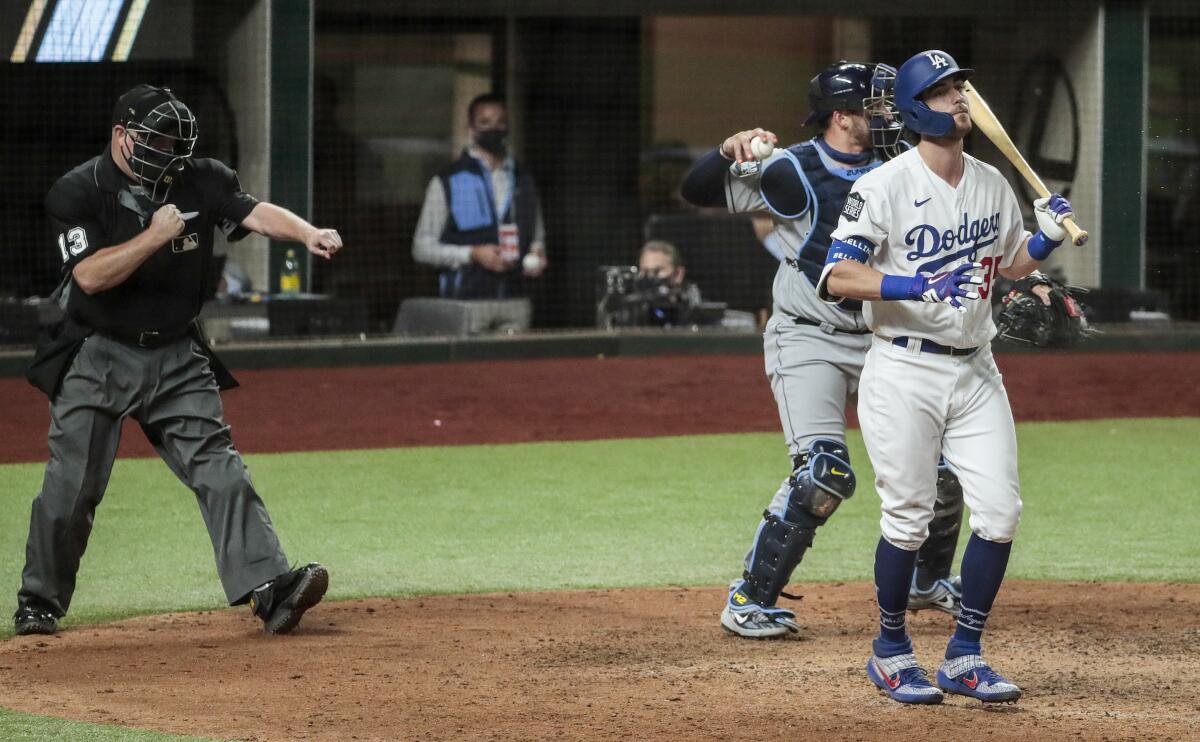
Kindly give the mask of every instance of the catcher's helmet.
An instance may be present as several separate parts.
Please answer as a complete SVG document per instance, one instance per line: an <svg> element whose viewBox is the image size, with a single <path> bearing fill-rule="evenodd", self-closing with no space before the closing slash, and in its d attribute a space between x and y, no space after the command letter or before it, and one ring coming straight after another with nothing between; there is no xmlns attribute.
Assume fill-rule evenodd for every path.
<svg viewBox="0 0 1200 742"><path fill-rule="evenodd" d="M973 73L973 69L960 67L951 55L941 50L929 50L915 55L905 62L897 73L895 83L895 105L903 115L904 126L920 134L936 137L944 136L954 129L954 118L950 114L934 111L920 99L921 94L942 80L954 74L965 80Z"/></svg>
<svg viewBox="0 0 1200 742"><path fill-rule="evenodd" d="M128 91L118 99L113 116L113 124L122 126L133 135L133 148L128 160L130 167L151 200L158 204L164 202L176 177L192 154L198 133L197 121L189 108L168 89L141 84Z"/></svg>
<svg viewBox="0 0 1200 742"><path fill-rule="evenodd" d="M892 103L892 87L896 73L896 69L884 64L868 64L840 61L814 76L810 81L808 95L811 111L803 124L808 125L825 121L837 110L863 111L869 119L873 144L882 157L888 159L896 154L903 127Z"/></svg>

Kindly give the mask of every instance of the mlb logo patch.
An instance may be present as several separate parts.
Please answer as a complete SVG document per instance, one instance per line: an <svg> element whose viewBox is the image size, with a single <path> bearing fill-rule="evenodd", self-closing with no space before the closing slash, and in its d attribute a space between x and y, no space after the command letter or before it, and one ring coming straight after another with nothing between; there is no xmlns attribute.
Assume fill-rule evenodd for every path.
<svg viewBox="0 0 1200 742"><path fill-rule="evenodd" d="M841 215L851 221L858 221L866 201L856 192L851 192L847 197Z"/></svg>
<svg viewBox="0 0 1200 742"><path fill-rule="evenodd" d="M181 253L193 250L199 247L198 233L184 234L172 240L172 251L175 253Z"/></svg>

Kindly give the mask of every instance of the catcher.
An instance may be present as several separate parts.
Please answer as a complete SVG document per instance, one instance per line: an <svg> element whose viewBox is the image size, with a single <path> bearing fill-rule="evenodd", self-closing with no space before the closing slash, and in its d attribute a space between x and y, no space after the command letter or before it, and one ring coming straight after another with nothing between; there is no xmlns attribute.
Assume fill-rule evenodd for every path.
<svg viewBox="0 0 1200 742"><path fill-rule="evenodd" d="M1085 312L1085 306L1076 298L1076 294L1085 293L1085 289L1070 287L1039 271L1035 272L1016 282L1011 290L1002 300L1003 307L996 321L999 334L1003 338L1046 348L1067 348L1098 333L1089 325Z"/></svg>

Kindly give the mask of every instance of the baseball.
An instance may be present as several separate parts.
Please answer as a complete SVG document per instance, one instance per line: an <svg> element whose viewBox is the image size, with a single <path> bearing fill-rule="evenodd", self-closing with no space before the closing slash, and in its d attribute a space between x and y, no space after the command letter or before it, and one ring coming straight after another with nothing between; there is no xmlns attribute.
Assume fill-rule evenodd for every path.
<svg viewBox="0 0 1200 742"><path fill-rule="evenodd" d="M538 254L532 252L525 255L522 262L523 269L527 272L536 272L541 266L541 260Z"/></svg>
<svg viewBox="0 0 1200 742"><path fill-rule="evenodd" d="M769 140L765 140L760 136L756 136L752 139L750 147L751 152L757 160L764 160L772 155L774 148L774 144Z"/></svg>

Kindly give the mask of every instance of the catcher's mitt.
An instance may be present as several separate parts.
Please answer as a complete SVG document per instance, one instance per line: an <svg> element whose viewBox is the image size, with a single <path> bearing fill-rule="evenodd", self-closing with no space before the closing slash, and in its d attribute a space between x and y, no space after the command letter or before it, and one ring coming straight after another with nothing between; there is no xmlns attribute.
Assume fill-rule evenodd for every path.
<svg viewBox="0 0 1200 742"><path fill-rule="evenodd" d="M997 319L997 325L1001 338L1030 343L1039 347L1069 347L1098 332L1090 327L1084 313L1084 308L1074 294L1085 293L1084 289L1069 287L1046 275L1036 271L1016 282L1012 290L1002 300L1003 307ZM1044 300L1042 294L1046 295L1049 304Z"/></svg>

